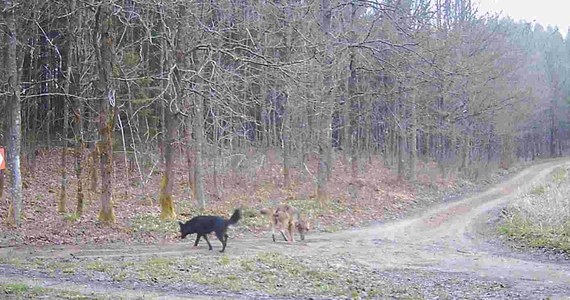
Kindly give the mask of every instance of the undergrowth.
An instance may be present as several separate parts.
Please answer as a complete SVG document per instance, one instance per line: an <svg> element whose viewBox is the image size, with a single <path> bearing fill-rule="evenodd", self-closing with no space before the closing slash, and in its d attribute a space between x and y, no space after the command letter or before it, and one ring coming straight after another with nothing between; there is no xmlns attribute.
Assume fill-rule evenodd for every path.
<svg viewBox="0 0 570 300"><path fill-rule="evenodd" d="M530 247L547 249L566 253L570 255L570 196L570 181L567 168L561 167L556 169L549 175L548 179L545 183L533 187L526 193L520 196L503 210L502 221L498 228L499 232L514 241Z"/></svg>

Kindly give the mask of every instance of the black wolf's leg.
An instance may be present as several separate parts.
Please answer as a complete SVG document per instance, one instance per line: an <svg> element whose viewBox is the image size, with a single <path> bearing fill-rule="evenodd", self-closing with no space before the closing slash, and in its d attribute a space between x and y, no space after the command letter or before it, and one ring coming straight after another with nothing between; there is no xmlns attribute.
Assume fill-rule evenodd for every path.
<svg viewBox="0 0 570 300"><path fill-rule="evenodd" d="M204 239L205 239L208 244L209 248L209 250L212 250L213 249L212 246L209 241L207 237L207 234L203 234Z"/></svg>
<svg viewBox="0 0 570 300"><path fill-rule="evenodd" d="M198 244L201 236L200 234L197 234L196 241L195 239L194 247L197 247Z"/></svg>
<svg viewBox="0 0 570 300"><path fill-rule="evenodd" d="M216 231L216 236L220 241L222 244L222 250L220 250L220 252L224 252L225 248L226 248L228 235L221 231L217 232Z"/></svg>

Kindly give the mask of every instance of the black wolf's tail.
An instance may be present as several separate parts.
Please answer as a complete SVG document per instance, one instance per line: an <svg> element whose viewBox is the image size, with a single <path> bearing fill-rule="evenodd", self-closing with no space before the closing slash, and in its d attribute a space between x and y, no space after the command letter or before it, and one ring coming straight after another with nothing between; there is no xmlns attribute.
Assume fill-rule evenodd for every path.
<svg viewBox="0 0 570 300"><path fill-rule="evenodd" d="M241 218L241 213L239 209L235 209L233 213L228 221L228 225L231 225L237 223Z"/></svg>

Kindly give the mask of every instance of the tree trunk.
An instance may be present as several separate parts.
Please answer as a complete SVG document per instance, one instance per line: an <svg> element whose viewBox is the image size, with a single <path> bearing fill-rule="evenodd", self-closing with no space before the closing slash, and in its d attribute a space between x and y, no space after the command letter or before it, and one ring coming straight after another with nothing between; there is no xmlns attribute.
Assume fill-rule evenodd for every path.
<svg viewBox="0 0 570 300"><path fill-rule="evenodd" d="M416 95L416 91L410 92L412 102L411 105L411 117L410 115L411 120L410 129L411 133L410 138L410 175L409 177L411 181L416 181L417 165L418 156L417 153L417 128Z"/></svg>
<svg viewBox="0 0 570 300"><path fill-rule="evenodd" d="M98 61L99 79L99 88L102 92L99 109L99 128L100 140L97 145L99 154L101 175L101 208L98 219L104 223L115 223L115 218L112 195L113 189L112 175L113 171L113 133L115 118L115 92L111 77L113 68L114 48L114 44L111 31L112 21L111 9L110 4L101 4L97 12L96 28L98 33L93 36Z"/></svg>
<svg viewBox="0 0 570 300"><path fill-rule="evenodd" d="M174 174L173 170L174 166L173 161L173 148L176 125L176 118L170 111L166 111L166 119L164 120L166 127L166 134L163 139L165 168L164 174L160 184L160 188L159 201L161 209L160 219L164 220L173 220L176 218L176 214L174 210L173 189L174 183Z"/></svg>
<svg viewBox="0 0 570 300"><path fill-rule="evenodd" d="M99 182L97 167L99 152L96 144L91 144L88 157L88 175L89 185L88 187L89 199L94 200L97 190L98 180Z"/></svg>
<svg viewBox="0 0 570 300"><path fill-rule="evenodd" d="M67 172L66 168L67 160L67 139L69 116L69 110L68 101L64 99L64 118L63 138L63 146L61 156L61 187L58 204L58 213L66 213L67 191ZM67 91L64 92L67 94L69 93L69 87L64 87Z"/></svg>
<svg viewBox="0 0 570 300"><path fill-rule="evenodd" d="M359 110L357 98L357 82L356 59L355 47L350 47L349 72L350 76L349 76L347 85L348 95L347 103L349 112L349 128L347 136L348 137L347 144L350 152L351 164L351 172L353 177L356 178L358 174L358 146L357 141L358 135L357 110ZM350 25L351 30L349 36L350 43L356 43L356 35L354 22L356 17L356 13L357 7L354 2L351 2Z"/></svg>
<svg viewBox="0 0 570 300"><path fill-rule="evenodd" d="M290 167L291 163L290 159L291 129L291 121L292 117L290 111L290 105L288 104L289 100L286 100L284 113L283 120L282 139L283 155L283 188L289 188L291 183L290 174Z"/></svg>
<svg viewBox="0 0 570 300"><path fill-rule="evenodd" d="M0 200L3 196L4 188L4 170L2 169L0 169Z"/></svg>
<svg viewBox="0 0 570 300"><path fill-rule="evenodd" d="M194 172L195 186L194 197L198 203L201 208L205 208L206 204L205 199L203 181L203 175L202 168L203 164L202 160L202 156L204 136L204 120L203 116L204 102L204 98L201 96L196 96L195 100L195 116L194 129L193 131L195 139L195 163Z"/></svg>
<svg viewBox="0 0 570 300"><path fill-rule="evenodd" d="M193 142L192 138L192 134L193 122L189 116L186 120L186 152L188 179L188 183L193 197L195 198L196 181L195 178L195 162L193 159L193 148L192 146Z"/></svg>
<svg viewBox="0 0 570 300"><path fill-rule="evenodd" d="M162 47L161 52L161 77L163 78L161 82L161 88L163 95L161 106L161 138L162 160L164 163L164 171L162 179L160 183L159 199L159 203L161 211L160 216L161 220L173 220L177 217L174 209L173 190L175 179L173 154L174 150L175 134L177 126L177 118L175 112L171 111L171 102L174 101L170 88L170 83L173 79L178 92L182 92L178 78L172 78L169 72L172 66L172 62L169 45L166 40L170 38L166 17L162 12L161 12L163 37L161 43ZM181 28L179 26L176 31L180 32Z"/></svg>
<svg viewBox="0 0 570 300"><path fill-rule="evenodd" d="M317 197L322 206L328 195L326 186L328 177L330 173L330 154L331 150L330 133L330 110L329 108L332 95L332 71L333 61L332 44L328 40L330 37L331 28L332 12L330 0L321 0L321 6L322 22L321 27L322 33L325 38L325 56L322 67L323 71L323 80L322 93L320 101L320 106L316 108L320 111L317 125L319 129L319 137L318 141L319 153L319 162L317 174Z"/></svg>
<svg viewBox="0 0 570 300"><path fill-rule="evenodd" d="M404 125L405 112L403 104L404 98L401 96L398 98L400 103L395 103L396 109L395 115L396 115L398 119L395 124L396 128L397 165L397 170L399 180L405 177L405 153L406 135L406 131ZM400 85L400 95L402 95L402 88Z"/></svg>
<svg viewBox="0 0 570 300"><path fill-rule="evenodd" d="M401 123L397 125L397 168L398 178L403 178L405 174L405 142L406 144L405 130L403 127L403 123L402 125Z"/></svg>
<svg viewBox="0 0 570 300"><path fill-rule="evenodd" d="M69 96L71 83L72 56L74 44L73 36L71 33L67 43L67 55L65 79L63 83L63 88L65 96L63 98L64 104L63 137L63 145L61 157L61 187L58 204L58 212L62 213L66 212L67 192L67 170L66 166L67 158L67 142L69 127L69 103L71 100ZM72 20L74 17L76 0L69 0L70 15L68 17L68 32L73 32L75 24Z"/></svg>
<svg viewBox="0 0 570 300"><path fill-rule="evenodd" d="M461 168L460 168L465 175L468 170L468 169L470 161L470 148L471 140L469 134L470 133L465 133L465 135L463 139L463 144L461 156L462 157Z"/></svg>
<svg viewBox="0 0 570 300"><path fill-rule="evenodd" d="M19 6L18 1L4 1L4 12L3 12L6 28L6 40L7 50L6 69L8 82L10 110L9 111L10 116L8 156L8 166L10 174L11 205L9 209L8 223L17 226L21 226L21 214L23 207L23 199L22 182L20 164L21 140L21 114L20 91L17 61L17 46L16 21L14 13L14 9Z"/></svg>

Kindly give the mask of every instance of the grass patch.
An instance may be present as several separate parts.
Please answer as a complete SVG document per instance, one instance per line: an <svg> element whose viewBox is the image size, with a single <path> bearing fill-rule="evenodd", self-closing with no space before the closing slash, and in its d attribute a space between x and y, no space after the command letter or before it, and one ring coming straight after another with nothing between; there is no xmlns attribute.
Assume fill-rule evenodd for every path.
<svg viewBox="0 0 570 300"><path fill-rule="evenodd" d="M72 223L77 221L81 218L76 214L74 213L66 213L63 218L64 218L65 221Z"/></svg>
<svg viewBox="0 0 570 300"><path fill-rule="evenodd" d="M120 282L124 281L128 278L128 274L126 272L120 271L117 273L112 275L111 278L115 281Z"/></svg>
<svg viewBox="0 0 570 300"><path fill-rule="evenodd" d="M168 258L156 257L148 260L144 261L139 264L135 265L137 267L138 279L143 280L148 280L157 281L155 280L166 281L176 277L177 273L174 267L176 264L175 258Z"/></svg>
<svg viewBox="0 0 570 300"><path fill-rule="evenodd" d="M19 268L21 268L24 264L24 263L21 259L17 258L0 258L0 264L4 264L13 266Z"/></svg>
<svg viewBox="0 0 570 300"><path fill-rule="evenodd" d="M74 274L77 270L77 265L71 262L57 261L51 261L44 263L43 266L36 262L32 262L32 264L34 264L39 268L37 268L39 271L46 270L53 274L57 273L58 271L65 274Z"/></svg>
<svg viewBox="0 0 570 300"><path fill-rule="evenodd" d="M539 185L541 186L536 186L531 189L529 193L530 195L537 196L541 196L545 195L547 191L547 187L543 185Z"/></svg>
<svg viewBox="0 0 570 300"><path fill-rule="evenodd" d="M2 291L3 289L4 294L10 294L21 295L31 290L31 287L23 283L13 283L11 284L7 284L2 286Z"/></svg>
<svg viewBox="0 0 570 300"><path fill-rule="evenodd" d="M556 168L551 174L552 181L556 184L558 184L562 183L568 179L568 170L564 167L558 167L560 168Z"/></svg>
<svg viewBox="0 0 570 300"><path fill-rule="evenodd" d="M570 196L570 182L567 180L568 172L566 168L556 168L549 176L549 181L544 184L533 187L529 192L520 196L512 202L504 209L501 222L497 229L499 233L506 236L513 241L518 242L525 246L549 249L564 252L570 255Z"/></svg>
<svg viewBox="0 0 570 300"><path fill-rule="evenodd" d="M522 219L519 215L515 215L498 226L499 233L506 236L510 239L530 247L550 249L564 252L570 254L570 223L569 221L565 228L561 228L550 226L541 226L528 220Z"/></svg>
<svg viewBox="0 0 570 300"><path fill-rule="evenodd" d="M230 258L226 255L225 255L221 257L218 262L219 262L220 265L225 266L230 264Z"/></svg>
<svg viewBox="0 0 570 300"><path fill-rule="evenodd" d="M105 297L99 296L93 294L87 295L78 292L58 289L47 288L36 286L30 286L24 283L12 283L8 284L0 284L0 298L19 299L34 299L38 298L51 299L58 299L91 300L106 299Z"/></svg>
<svg viewBox="0 0 570 300"><path fill-rule="evenodd" d="M109 266L101 261L100 260L96 260L96 261L91 262L86 265L86 269L89 270L100 272L104 272L108 270L110 266Z"/></svg>
<svg viewBox="0 0 570 300"><path fill-rule="evenodd" d="M144 214L133 217L130 221L130 227L136 232L156 232L171 233L175 233L179 231L179 226L177 221L168 221L162 220L156 215L148 214Z"/></svg>

